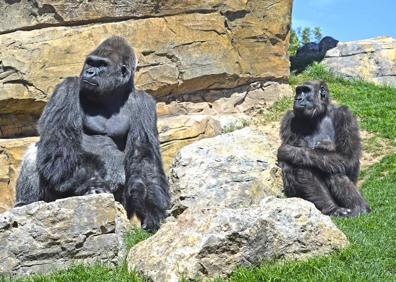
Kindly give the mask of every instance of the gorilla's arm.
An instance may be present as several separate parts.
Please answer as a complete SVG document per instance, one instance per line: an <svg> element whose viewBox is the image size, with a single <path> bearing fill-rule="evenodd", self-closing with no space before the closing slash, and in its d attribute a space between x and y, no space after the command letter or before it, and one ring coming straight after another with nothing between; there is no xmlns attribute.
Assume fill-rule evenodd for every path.
<svg viewBox="0 0 396 282"><path fill-rule="evenodd" d="M165 210L169 207L170 201L168 182L163 170L156 122L156 109L154 99L144 92L134 93L130 97L131 121L131 128L128 134L126 149L125 169L126 177L126 198L128 209L128 214L136 213L142 222L142 228L150 230L155 230L159 228L160 221L165 215Z"/></svg>
<svg viewBox="0 0 396 282"><path fill-rule="evenodd" d="M360 153L360 142L359 133L356 120L346 107L342 107L338 109L334 109L334 123L336 134L336 152L330 152L327 151L294 146L290 144L293 138L292 133L287 132L290 128L290 118L285 117L284 122L289 124L283 124L282 126L285 130L285 137L282 133L283 144L278 151L278 160L287 162L297 166L306 167L313 167L330 174L339 173L344 174L357 166Z"/></svg>
<svg viewBox="0 0 396 282"><path fill-rule="evenodd" d="M62 83L57 86L44 111L39 121L38 128L40 135L40 141L38 142L37 163L37 168L40 174L49 185L47 185L59 193L76 194L85 194L81 184L93 176L94 171L99 161L95 155L90 154L83 152L81 147L82 133L82 114L79 101L79 78L66 78Z"/></svg>

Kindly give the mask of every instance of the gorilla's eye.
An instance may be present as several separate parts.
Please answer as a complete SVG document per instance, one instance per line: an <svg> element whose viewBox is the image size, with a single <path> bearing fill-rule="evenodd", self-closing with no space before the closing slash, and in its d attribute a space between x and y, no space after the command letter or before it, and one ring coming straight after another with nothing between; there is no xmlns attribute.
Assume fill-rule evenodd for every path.
<svg viewBox="0 0 396 282"><path fill-rule="evenodd" d="M97 58L94 58L88 57L86 61L86 65L87 64L90 66L99 68L100 67L107 67L109 64L106 60Z"/></svg>

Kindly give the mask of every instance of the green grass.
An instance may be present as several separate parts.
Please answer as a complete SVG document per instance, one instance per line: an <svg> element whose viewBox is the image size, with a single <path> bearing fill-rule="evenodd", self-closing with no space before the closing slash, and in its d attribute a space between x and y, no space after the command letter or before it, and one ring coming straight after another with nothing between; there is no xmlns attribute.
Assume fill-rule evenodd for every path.
<svg viewBox="0 0 396 282"><path fill-rule="evenodd" d="M126 246L127 250L128 250L140 242L150 237L152 234L141 229L131 229L131 230L127 232L124 239Z"/></svg>
<svg viewBox="0 0 396 282"><path fill-rule="evenodd" d="M235 271L227 281L354 281L396 281L396 155L388 155L381 162L363 171L361 177L365 179L362 189L364 195L373 210L371 214L353 219L334 219L335 223L346 235L351 243L349 247L328 257L313 258L304 262L264 262L259 266L251 268L242 268ZM356 80L345 80L331 74L319 65L313 65L303 73L296 76L292 75L289 82L293 86L306 80L319 79L325 80L328 84L333 98L340 104L348 105L352 112L358 116L361 128L376 134L368 142L367 146L373 150L385 139L394 144L396 139L396 88L383 87ZM34 276L18 281L145 281L142 277L133 273L129 275L125 263L114 269L99 265L90 267L80 265L46 276ZM264 121L278 121L287 109L291 108L292 98L286 98L275 104L270 112L266 113L263 117ZM151 235L137 230L128 233L125 239L128 248Z"/></svg>
<svg viewBox="0 0 396 282"><path fill-rule="evenodd" d="M40 275L35 275L25 279L19 279L15 281L34 282L81 282L106 281L110 282L115 281L136 282L147 281L142 278L134 273L128 273L126 264L113 268L108 267L100 265L90 266L78 265L71 267L67 270L56 272L52 274L44 276ZM13 281L4 279L3 281Z"/></svg>

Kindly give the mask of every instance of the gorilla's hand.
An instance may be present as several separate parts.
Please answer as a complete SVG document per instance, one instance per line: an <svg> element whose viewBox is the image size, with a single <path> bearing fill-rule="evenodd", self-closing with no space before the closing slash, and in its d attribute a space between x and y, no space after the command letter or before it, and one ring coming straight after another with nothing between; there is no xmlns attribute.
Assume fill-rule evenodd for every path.
<svg viewBox="0 0 396 282"><path fill-rule="evenodd" d="M81 157L80 163L75 167L72 176L65 180L58 186L56 188L59 192L64 193L70 191L74 191L74 194L78 196L87 194L110 193L112 192L112 185L104 180L104 176L106 175L106 170L103 164L98 156L90 153L84 153Z"/></svg>
<svg viewBox="0 0 396 282"><path fill-rule="evenodd" d="M345 174L346 168L347 160L340 155L335 152L323 151L324 150L318 151L314 149L293 146L288 144L283 144L278 150L277 156L279 161L283 161L288 162L296 166L316 168L326 173L333 174Z"/></svg>
<svg viewBox="0 0 396 282"><path fill-rule="evenodd" d="M300 148L298 147L287 144L284 144L279 147L277 154L278 161L290 161L291 154L295 152Z"/></svg>
<svg viewBox="0 0 396 282"><path fill-rule="evenodd" d="M160 228L161 220L165 218L165 212L164 207L160 205L156 202L159 206L153 204L148 199L153 196L151 192L152 190L144 183L142 179L136 179L132 185L126 187L125 190L129 210L129 214L136 214L141 221L141 225L144 230L151 232L155 232Z"/></svg>
<svg viewBox="0 0 396 282"><path fill-rule="evenodd" d="M155 214L148 213L145 217L142 223L142 229L144 229L146 231L154 233L155 232L160 228L161 218L158 218L160 217L153 215Z"/></svg>
<svg viewBox="0 0 396 282"><path fill-rule="evenodd" d="M322 141L318 141L314 146L314 149L324 150L327 151L332 152L336 151L336 146L334 142L330 140L320 140Z"/></svg>

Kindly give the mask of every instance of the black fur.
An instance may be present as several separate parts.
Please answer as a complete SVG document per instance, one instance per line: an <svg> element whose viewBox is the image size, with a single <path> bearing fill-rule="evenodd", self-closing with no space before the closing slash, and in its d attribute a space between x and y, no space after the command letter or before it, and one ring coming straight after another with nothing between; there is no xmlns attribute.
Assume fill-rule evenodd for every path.
<svg viewBox="0 0 396 282"><path fill-rule="evenodd" d="M329 91L325 82L321 81L309 81L297 87L293 110L286 113L281 125L281 134L282 144L278 150L278 162L283 170L284 192L289 197L300 197L312 202L325 214L340 216L355 216L370 212L369 207L357 189L356 184L360 166L361 146L358 126L356 120L347 107L336 107L330 103Z"/></svg>
<svg viewBox="0 0 396 282"><path fill-rule="evenodd" d="M17 182L17 206L41 200L50 201L71 196L108 192L113 193L115 197L126 209L129 217L135 214L140 218L144 229L155 231L159 228L160 222L165 216L165 211L170 203L168 183L163 170L158 138L155 100L144 92L135 92L133 79L136 66L136 59L133 51L121 37L113 37L106 40L88 56L80 77L67 78L58 86L44 110L39 122L40 141L28 153L22 164L22 169Z"/></svg>

